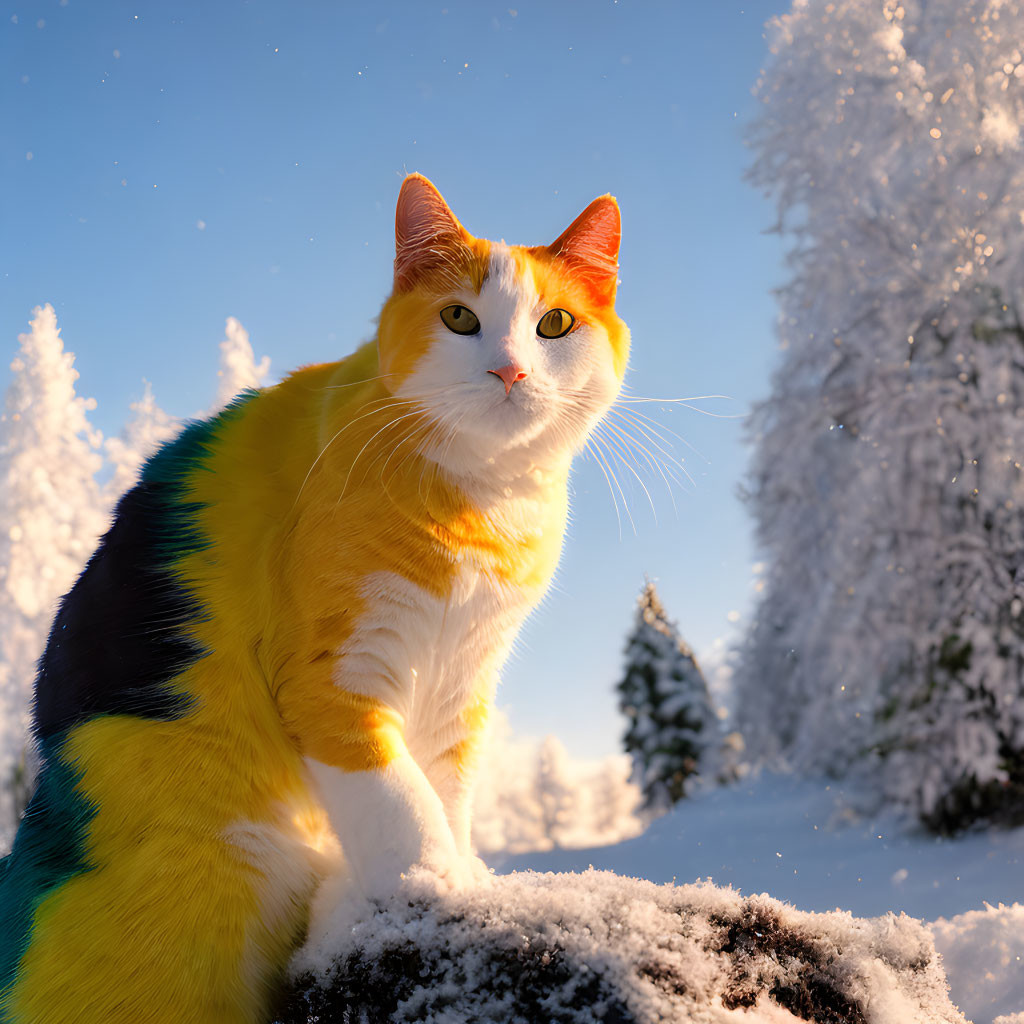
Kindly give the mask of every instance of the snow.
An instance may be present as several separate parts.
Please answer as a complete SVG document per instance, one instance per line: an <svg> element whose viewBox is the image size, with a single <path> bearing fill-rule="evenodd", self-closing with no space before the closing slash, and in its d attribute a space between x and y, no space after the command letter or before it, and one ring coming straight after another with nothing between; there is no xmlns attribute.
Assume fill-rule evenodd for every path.
<svg viewBox="0 0 1024 1024"><path fill-rule="evenodd" d="M247 389L255 389L265 385L271 361L267 355L256 363L248 332L235 317L227 317L225 328L225 337L220 344L220 365L218 371L218 390L214 409L224 407L240 392Z"/></svg>
<svg viewBox="0 0 1024 1024"><path fill-rule="evenodd" d="M845 913L813 914L797 911L766 896L749 897L706 883L672 887L590 870L576 875L517 873L475 887L439 895L435 880L420 874L409 878L395 897L377 904L343 904L326 939L301 951L293 965L298 994L280 1020L305 1021L473 1022L500 1024L591 1024L599 1020L645 1024L662 1021L714 1024L743 1021L853 1020L882 1024L937 1024L963 1020L949 1003L929 932L909 918L890 915L868 922Z"/></svg>
<svg viewBox="0 0 1024 1024"><path fill-rule="evenodd" d="M115 501L136 483L143 463L153 454L159 445L168 440L180 430L182 423L170 416L157 405L150 382L146 381L142 399L130 404L131 416L118 437L105 440L106 456L114 471L105 489L106 494L111 503Z"/></svg>
<svg viewBox="0 0 1024 1024"><path fill-rule="evenodd" d="M87 419L96 402L77 395L73 353L65 350L52 305L34 308L30 331L18 335L19 349L11 364L13 375L0 416L0 840L24 802L34 765L33 752L27 748L28 705L36 667L59 597L70 587L106 525L95 475L102 466L101 437Z"/></svg>
<svg viewBox="0 0 1024 1024"><path fill-rule="evenodd" d="M613 846L583 850L562 850L491 859L497 870L580 871L592 867L661 882L687 882L704 877L747 893L765 893L805 910L823 912L840 908L860 918L874 918L892 911L927 921L944 960L953 1000L975 1024L992 1024L996 1017L1024 1011L1024 905L1017 904L1024 872L1024 829L973 833L954 840L904 830L897 818L854 819L849 793L829 780L805 780L766 772L739 785L702 793L681 802L671 813L653 823L642 836Z"/></svg>

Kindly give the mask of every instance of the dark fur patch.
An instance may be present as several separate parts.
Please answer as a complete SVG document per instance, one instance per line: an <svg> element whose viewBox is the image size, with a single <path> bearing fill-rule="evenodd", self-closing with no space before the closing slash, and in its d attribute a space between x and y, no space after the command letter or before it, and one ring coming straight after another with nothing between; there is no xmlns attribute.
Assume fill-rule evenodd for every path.
<svg viewBox="0 0 1024 1024"><path fill-rule="evenodd" d="M120 500L114 522L71 591L64 597L39 666L35 695L35 727L38 736L44 739L100 714L126 714L155 720L172 720L188 712L189 696L169 686L174 678L204 654L189 630L204 612L176 570L177 561L208 546L198 524L199 505L190 499L187 488L189 474L201 468L219 429L242 409L250 393L210 420L190 424L178 437L159 450L145 466L141 482Z"/></svg>
<svg viewBox="0 0 1024 1024"><path fill-rule="evenodd" d="M37 734L43 739L101 713L119 713L164 720L176 718L186 710L187 698L170 690L166 684L203 653L184 629L201 609L172 572L161 552L167 519L172 516L167 485L139 484L120 501L115 522L71 591L63 600L40 663L35 696L35 722Z"/></svg>

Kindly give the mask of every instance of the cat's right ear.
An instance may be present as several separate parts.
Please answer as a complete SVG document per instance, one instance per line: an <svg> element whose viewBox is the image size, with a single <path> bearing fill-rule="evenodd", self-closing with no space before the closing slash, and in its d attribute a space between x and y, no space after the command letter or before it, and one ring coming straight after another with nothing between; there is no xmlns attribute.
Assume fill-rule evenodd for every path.
<svg viewBox="0 0 1024 1024"><path fill-rule="evenodd" d="M449 208L440 193L427 178L419 174L411 174L404 179L398 199L396 213L396 246L394 286L396 290L405 290L427 277L450 271L465 253L469 236Z"/></svg>
<svg viewBox="0 0 1024 1024"><path fill-rule="evenodd" d="M618 275L618 256L621 234L621 223L618 203L612 195L605 195L594 200L546 250L568 264L576 275L588 285L596 298L606 302L614 301Z"/></svg>

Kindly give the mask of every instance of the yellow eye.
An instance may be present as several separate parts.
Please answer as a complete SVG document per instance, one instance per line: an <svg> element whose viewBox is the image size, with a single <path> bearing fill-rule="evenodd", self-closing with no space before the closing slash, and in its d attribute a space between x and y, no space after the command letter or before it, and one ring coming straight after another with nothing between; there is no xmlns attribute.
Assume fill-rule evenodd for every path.
<svg viewBox="0 0 1024 1024"><path fill-rule="evenodd" d="M556 339L565 336L572 328L575 322L574 317L564 309L555 308L544 314L537 326L537 333L540 337L548 339Z"/></svg>
<svg viewBox="0 0 1024 1024"><path fill-rule="evenodd" d="M440 317L445 326L454 333L461 335L473 335L479 333L481 325L477 316L467 307L457 304L443 308L440 312Z"/></svg>

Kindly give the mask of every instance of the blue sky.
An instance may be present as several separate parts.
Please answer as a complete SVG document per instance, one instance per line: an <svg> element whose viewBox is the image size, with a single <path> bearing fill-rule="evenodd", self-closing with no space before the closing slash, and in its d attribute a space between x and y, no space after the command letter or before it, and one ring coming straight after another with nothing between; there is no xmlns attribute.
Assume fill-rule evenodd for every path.
<svg viewBox="0 0 1024 1024"><path fill-rule="evenodd" d="M772 287L783 281L781 242L764 231L774 221L772 207L741 180L749 159L741 135L756 106L749 92L767 55L762 25L786 5L773 2L461 2L319 3L38 0L0 4L0 219L5 241L0 258L0 386L9 380L6 364L35 305L51 301L81 375L80 392L98 399L94 423L115 434L147 378L166 411L184 417L209 406L216 388L217 354L226 316L238 317L277 376L300 364L340 358L367 337L390 284L394 201L403 175L416 170L433 179L465 226L476 235L532 245L553 240L592 197L612 191L624 213L619 310L633 331L630 389L649 398L725 394L732 400L698 402L708 412L740 417L767 389L774 351ZM735 496L747 463L742 422L654 404L643 408L697 449L678 448L695 483L674 492L648 479L657 515L621 471L637 530L619 524L607 485L594 461L582 462L574 477L574 521L554 591L526 628L498 697L519 732L558 734L578 757L617 750L621 727L612 692L643 573L656 577L669 612L699 652L733 628L728 616L749 606L753 552L748 515Z"/></svg>

